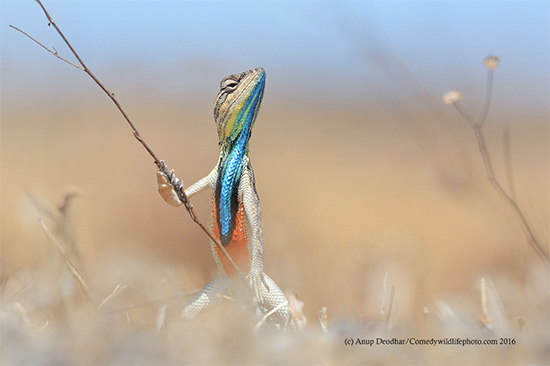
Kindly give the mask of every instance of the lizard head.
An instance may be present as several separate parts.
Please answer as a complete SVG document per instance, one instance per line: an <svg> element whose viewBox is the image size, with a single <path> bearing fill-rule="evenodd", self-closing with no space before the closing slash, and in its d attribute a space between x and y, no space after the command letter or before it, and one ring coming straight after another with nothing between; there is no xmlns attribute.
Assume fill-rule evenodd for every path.
<svg viewBox="0 0 550 366"><path fill-rule="evenodd" d="M220 90L214 103L214 115L217 126L220 147L222 151L227 149L242 133L246 134L245 139L250 137L251 131L260 107L263 95L265 83L265 72L262 68L258 68L241 73L228 76L220 82Z"/></svg>

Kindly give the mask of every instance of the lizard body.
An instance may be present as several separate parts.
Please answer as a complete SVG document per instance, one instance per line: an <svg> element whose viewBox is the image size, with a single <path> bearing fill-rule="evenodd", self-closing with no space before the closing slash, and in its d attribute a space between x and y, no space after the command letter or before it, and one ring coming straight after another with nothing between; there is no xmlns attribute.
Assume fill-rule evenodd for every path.
<svg viewBox="0 0 550 366"><path fill-rule="evenodd" d="M263 272L263 231L260 202L255 186L254 174L249 158L249 141L252 129L260 107L265 85L265 72L261 67L238 74L228 76L220 82L220 89L214 104L214 115L217 127L220 151L218 163L208 175L184 190L188 198L209 188L212 196L212 207L210 220L212 233L218 238L240 270L247 274L247 278L261 313L267 313L278 307L269 318L276 324L293 326L286 297L274 281ZM215 261L224 274L212 281L193 297L182 313L182 318L192 318L223 300L220 295L230 291L232 284L239 275L229 264L216 245L210 243ZM169 179L160 170L157 174L160 194L170 205L177 206L182 204L169 183Z"/></svg>

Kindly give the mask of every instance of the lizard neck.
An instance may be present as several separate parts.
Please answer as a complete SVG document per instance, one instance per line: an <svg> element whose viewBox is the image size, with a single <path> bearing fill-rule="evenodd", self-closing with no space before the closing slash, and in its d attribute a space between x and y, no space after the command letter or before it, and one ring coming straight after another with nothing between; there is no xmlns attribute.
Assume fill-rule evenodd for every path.
<svg viewBox="0 0 550 366"><path fill-rule="evenodd" d="M246 129L241 132L236 140L231 145L229 149L221 151L218 166L218 177L215 194L218 225L221 243L226 246L231 242L236 225L236 218L240 203L238 197L239 189L242 173L248 163L248 143L251 132Z"/></svg>
<svg viewBox="0 0 550 366"><path fill-rule="evenodd" d="M263 69L259 68L239 74L231 75L223 79L220 85L220 90L214 104L214 115L218 131L220 151L220 158L218 164L218 176L215 191L215 215L219 230L220 240L224 246L228 246L232 241L234 232L237 225L237 213L239 209L239 187L243 170L247 169L249 148L249 141L252 129L262 101L265 83L265 73Z"/></svg>

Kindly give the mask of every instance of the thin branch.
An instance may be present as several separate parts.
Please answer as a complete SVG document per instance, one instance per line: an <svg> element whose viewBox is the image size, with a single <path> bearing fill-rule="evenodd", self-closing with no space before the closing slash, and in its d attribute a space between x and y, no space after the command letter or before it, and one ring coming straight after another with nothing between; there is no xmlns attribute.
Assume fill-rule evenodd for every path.
<svg viewBox="0 0 550 366"><path fill-rule="evenodd" d="M81 70L85 71L86 70L82 67L60 56L59 55L55 49L54 47L54 51L53 51L48 48L31 36L22 30L15 26L11 25L8 25L12 28L20 32L29 38L50 53L61 60Z"/></svg>
<svg viewBox="0 0 550 366"><path fill-rule="evenodd" d="M388 328L389 323L392 312L394 299L395 293L395 285L392 285L390 292L390 296L388 308L384 324L386 329Z"/></svg>
<svg viewBox="0 0 550 366"><path fill-rule="evenodd" d="M268 318L276 312L280 310L280 309L288 304L287 301L286 301L279 303L277 306L272 309L262 317L255 326L253 330L257 331L264 325Z"/></svg>
<svg viewBox="0 0 550 366"><path fill-rule="evenodd" d="M381 306L380 310L381 320L384 320L387 306L386 304L387 298L387 284L389 275L388 271L384 273L383 281L383 285L381 297Z"/></svg>
<svg viewBox="0 0 550 366"><path fill-rule="evenodd" d="M158 310L157 317L156 331L157 335L160 335L161 331L166 328L166 317L167 305L163 306Z"/></svg>
<svg viewBox="0 0 550 366"><path fill-rule="evenodd" d="M327 333L328 330L327 325L328 316L327 315L327 308L324 306L322 306L320 311L319 312L319 321L321 325L323 332L323 333Z"/></svg>
<svg viewBox="0 0 550 366"><path fill-rule="evenodd" d="M78 54L67 39L49 14L44 6L40 0L36 0L42 9L48 20L50 25L52 25L76 58L80 64L83 71L87 73L94 81L109 97L117 107L126 120L130 127L133 133L135 138L140 142L147 151L153 158L156 165L160 168L160 162L154 153L149 147L142 139L140 134L118 101L115 97L114 93L110 92L97 78L85 64Z"/></svg>
<svg viewBox="0 0 550 366"><path fill-rule="evenodd" d="M517 201L514 180L511 155L511 144L510 129L510 125L506 123L504 131L503 143L504 157L507 177L510 195L513 199Z"/></svg>
<svg viewBox="0 0 550 366"><path fill-rule="evenodd" d="M58 251L64 259L65 264L73 276L77 281L79 283L85 294L92 302L95 302L91 294L90 288L81 273L67 255L63 247L53 235L42 220L40 217L39 221L48 239L54 244Z"/></svg>
<svg viewBox="0 0 550 366"><path fill-rule="evenodd" d="M453 105L462 116L469 124L471 127L475 129L476 128L476 124L472 117L466 110L459 101L453 104Z"/></svg>
<svg viewBox="0 0 550 366"><path fill-rule="evenodd" d="M139 302L131 305L116 309L113 309L110 313L115 314L123 312L127 312L133 309L144 306L150 305L154 305L155 303L181 299L183 297L188 297L194 295L201 290L197 290L189 291L174 295L168 296L168 297L152 299Z"/></svg>
<svg viewBox="0 0 550 366"><path fill-rule="evenodd" d="M508 194L496 177L487 147L484 135L482 131L482 126L478 124L474 130L478 144L479 150L482 156L486 172L489 180L497 192L509 206L519 220L522 227L525 233L528 238L528 242L533 248L538 255L548 263L550 263L550 258L547 252L542 247L536 238L533 231L524 214L514 198Z"/></svg>
<svg viewBox="0 0 550 366"><path fill-rule="evenodd" d="M74 236L68 213L69 204L73 201L72 199L81 195L79 188L74 188L68 190L65 194L60 205L56 209L52 209L42 202L30 191L26 189L26 193L30 201L34 206L37 212L41 218L47 218L51 220L55 223L55 229L56 235L62 236L62 241L71 251L75 258L75 262L82 267L79 247L78 247L76 238Z"/></svg>
<svg viewBox="0 0 550 366"><path fill-rule="evenodd" d="M483 160L485 171L492 186L511 209L519 220L523 230L528 238L528 244L534 249L538 256L548 264L550 260L549 254L545 251L537 239L530 225L518 204L512 189L512 195L507 192L497 178L494 169L487 147L487 145L483 131L483 124L486 120L491 98L493 77L492 79L493 70L489 69L487 92L482 116L477 124L458 100L452 104L469 124L474 131L479 150Z"/></svg>
<svg viewBox="0 0 550 366"><path fill-rule="evenodd" d="M480 117L477 124L481 127L485 122L489 111L492 97L493 79L493 69L489 69L488 72L487 84L486 89L486 94L481 116Z"/></svg>
<svg viewBox="0 0 550 366"><path fill-rule="evenodd" d="M126 289L127 287L126 285L118 284L117 285L113 290L98 306L98 308L102 308L115 297L120 293Z"/></svg>
<svg viewBox="0 0 550 366"><path fill-rule="evenodd" d="M35 277L32 278L32 279L27 282L8 298L11 300L15 299L21 294L25 292L30 286L34 281L35 283Z"/></svg>
<svg viewBox="0 0 550 366"><path fill-rule="evenodd" d="M172 176L163 161L158 159L152 150L142 138L139 132L116 98L114 93L110 92L89 69L64 35L52 18L40 0L36 0L42 9L49 22L56 30L65 43L79 62L80 66L60 57L57 53L50 50L32 37L18 28L11 26L25 35L45 49L50 53L60 59L82 70L91 77L94 81L108 96L116 106L127 122L131 129L134 136L146 150L153 159L158 168L171 183L181 201L182 201L192 220L202 229L218 248L227 259L229 263L245 282L245 277L236 264L229 255L221 243L207 228L199 219L195 212L193 207L183 189L183 184L176 186L171 182L177 182L173 179L168 179Z"/></svg>

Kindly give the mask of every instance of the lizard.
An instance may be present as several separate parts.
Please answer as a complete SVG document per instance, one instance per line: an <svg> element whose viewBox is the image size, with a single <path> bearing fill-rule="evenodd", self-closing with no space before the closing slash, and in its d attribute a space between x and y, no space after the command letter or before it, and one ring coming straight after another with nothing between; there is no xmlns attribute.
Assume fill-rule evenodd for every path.
<svg viewBox="0 0 550 366"><path fill-rule="evenodd" d="M184 190L188 198L210 188L212 203L210 219L210 230L222 244L238 268L245 271L247 281L260 311L264 314L273 313L267 318L270 322L283 326L294 327L285 295L276 284L263 270L264 244L260 201L255 185L254 173L249 157L249 143L252 129L259 111L264 92L266 75L264 69L258 68L225 77L220 83L220 89L214 103L214 114L219 140L219 161L209 174ZM182 312L181 318L190 319L222 301L222 295L229 292L239 275L211 240L211 249L217 265L223 274L212 281L196 294ZM176 176L172 169L168 175L160 171L156 173L160 194L166 202L175 207L183 205L170 183Z"/></svg>

